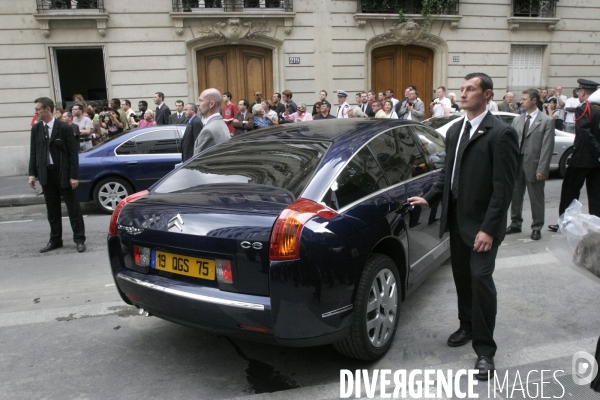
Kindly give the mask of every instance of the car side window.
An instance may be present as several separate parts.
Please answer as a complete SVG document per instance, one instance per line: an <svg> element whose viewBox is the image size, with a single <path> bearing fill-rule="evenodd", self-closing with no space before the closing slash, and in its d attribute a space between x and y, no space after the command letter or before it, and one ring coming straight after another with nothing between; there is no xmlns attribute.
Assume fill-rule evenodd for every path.
<svg viewBox="0 0 600 400"><path fill-rule="evenodd" d="M120 145L115 151L117 155L132 155L136 154L135 139L133 138L129 140Z"/></svg>
<svg viewBox="0 0 600 400"><path fill-rule="evenodd" d="M428 171L424 155L419 148L419 144L414 139L410 131L407 127L401 127L393 130L383 133L371 140L369 147L375 156L385 175L390 185L394 185L407 180L421 173Z"/></svg>
<svg viewBox="0 0 600 400"><path fill-rule="evenodd" d="M178 148L178 142L175 135L175 132L171 130L161 130L159 131L152 131L136 136L135 140L136 150L136 154L156 154L179 153Z"/></svg>
<svg viewBox="0 0 600 400"><path fill-rule="evenodd" d="M369 149L365 146L361 151L356 154L352 159L344 168L326 195L324 200L328 206L336 210L387 187L387 183L382 172Z"/></svg>
<svg viewBox="0 0 600 400"><path fill-rule="evenodd" d="M428 164L430 169L439 169L444 167L446 155L445 142L444 137L434 129L430 129L426 127L418 125L412 125L411 128L417 135L421 142L422 147L426 155Z"/></svg>

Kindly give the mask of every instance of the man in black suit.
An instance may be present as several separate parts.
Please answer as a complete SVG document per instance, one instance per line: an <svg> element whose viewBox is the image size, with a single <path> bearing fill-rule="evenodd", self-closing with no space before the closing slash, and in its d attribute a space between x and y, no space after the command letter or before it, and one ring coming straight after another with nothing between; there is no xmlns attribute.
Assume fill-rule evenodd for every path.
<svg viewBox="0 0 600 400"><path fill-rule="evenodd" d="M157 125L169 125L169 116L171 115L171 111L168 106L164 102L164 94L161 92L155 92L153 99L155 104L157 105L155 113L154 119Z"/></svg>
<svg viewBox="0 0 600 400"><path fill-rule="evenodd" d="M574 199L579 199L581 188L586 184L590 215L600 216L600 107L596 104L590 104L588 99L598 88L600 84L596 82L584 79L579 79L578 97L581 104L575 111L575 120L576 130L574 142L574 150L568 165L562 185L559 209L559 215L562 215ZM549 225L548 229L555 232L559 229L558 225Z"/></svg>
<svg viewBox="0 0 600 400"><path fill-rule="evenodd" d="M360 107L362 112L368 117L374 117L375 113L372 108L368 103L368 96L366 92L362 92L361 95L361 102Z"/></svg>
<svg viewBox="0 0 600 400"><path fill-rule="evenodd" d="M31 133L29 169L29 186L35 190L35 181L39 180L42 187L47 210L47 216L51 229L50 239L47 245L39 251L43 253L63 246L62 235L61 202L61 195L66 205L73 233L73 239L77 246L77 251L82 252L86 251L85 240L85 230L83 218L75 190L78 185L78 156L79 144L70 126L65 123L54 118L54 102L45 96L35 100L35 109L40 121L32 127Z"/></svg>
<svg viewBox="0 0 600 400"><path fill-rule="evenodd" d="M194 150L194 144L202 129L203 125L200 119L197 115L197 106L192 103L188 103L183 109L187 123L186 129L183 136L181 144L182 154L182 162L186 161L193 156Z"/></svg>
<svg viewBox="0 0 600 400"><path fill-rule="evenodd" d="M461 108L466 110L466 118L449 129L446 136L447 152L446 163L429 192L423 197L412 197L407 200L412 204L428 207L441 200L442 208L440 236L446 231L450 231L451 262L457 293L460 328L448 338L448 345L453 347L465 345L470 339L478 357L474 368L478 370L477 378L485 380L494 375L495 368L493 359L497 347L493 337L497 307L497 294L492 276L498 249L505 236L505 226L514 186L519 149L517 132L487 111L486 106L492 94L493 83L490 77L482 73L474 73L466 76L461 87Z"/></svg>
<svg viewBox="0 0 600 400"><path fill-rule="evenodd" d="M170 115L169 118L169 123L173 125L178 125L185 124L187 121L184 111L184 103L182 100L178 100L175 102L176 112Z"/></svg>

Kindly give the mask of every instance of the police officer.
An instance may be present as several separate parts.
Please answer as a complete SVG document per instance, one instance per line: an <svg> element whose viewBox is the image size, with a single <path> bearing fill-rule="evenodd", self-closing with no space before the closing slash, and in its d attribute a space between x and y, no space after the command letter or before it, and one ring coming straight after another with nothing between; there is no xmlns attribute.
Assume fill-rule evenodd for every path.
<svg viewBox="0 0 600 400"><path fill-rule="evenodd" d="M559 215L562 215L574 199L579 199L580 191L585 181L588 196L589 208L589 213L600 217L600 105L589 103L588 99L598 88L600 84L586 79L578 79L579 86L578 91L579 99L582 104L576 108L575 114L576 128L573 153L568 165L562 185L559 209ZM558 225L549 225L548 228L553 231L558 231Z"/></svg>
<svg viewBox="0 0 600 400"><path fill-rule="evenodd" d="M337 93L338 100L339 106L337 113L337 118L348 118L348 113L350 109L349 105L346 101L348 94L346 91L342 90L338 90Z"/></svg>

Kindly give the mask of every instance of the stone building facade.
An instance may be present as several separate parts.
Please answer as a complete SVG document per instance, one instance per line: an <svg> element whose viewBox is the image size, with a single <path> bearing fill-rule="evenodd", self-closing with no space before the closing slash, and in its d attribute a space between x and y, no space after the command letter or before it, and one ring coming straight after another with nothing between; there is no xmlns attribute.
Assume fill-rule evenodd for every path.
<svg viewBox="0 0 600 400"><path fill-rule="evenodd" d="M335 104L335 90L343 89L350 93L349 102L354 102L354 93L364 90L393 88L400 98L406 85L417 84L422 99L430 100L436 87L443 85L456 93L466 73L477 71L485 72L494 78L496 101L508 90L516 92L528 87L562 86L569 97L578 77L600 80L600 54L599 35L600 3L594 0L443 0L450 8L440 9L430 17L409 13L420 0L199 0L0 0L0 89L4 103L0 115L0 175L26 174L27 167L30 123L33 113L33 99L43 95L70 104L72 94L79 92L86 98L118 98L131 100L134 110L139 100L146 100L153 109L152 96L157 91L164 92L169 107L178 99L195 102L200 91L209 85L232 92L235 101L245 96L252 103L254 91L263 91L268 99L272 93L291 89L294 101L314 104L321 89L329 91L329 100ZM397 12L382 7L392 3L406 6L402 22Z"/></svg>

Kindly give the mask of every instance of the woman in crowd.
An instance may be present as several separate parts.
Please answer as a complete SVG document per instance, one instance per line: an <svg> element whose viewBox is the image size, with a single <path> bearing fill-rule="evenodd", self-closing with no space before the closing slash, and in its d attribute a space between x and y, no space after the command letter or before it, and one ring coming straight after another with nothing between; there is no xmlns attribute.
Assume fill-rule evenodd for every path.
<svg viewBox="0 0 600 400"><path fill-rule="evenodd" d="M140 121L139 126L140 128L155 125L154 116L154 112L150 110L146 110L143 116L143 120Z"/></svg>
<svg viewBox="0 0 600 400"><path fill-rule="evenodd" d="M301 103L297 105L297 111L291 114L288 113L288 107L283 115L285 120L291 122L312 121L312 115L306 112L306 108L307 108L305 103Z"/></svg>
<svg viewBox="0 0 600 400"><path fill-rule="evenodd" d="M397 114L393 109L393 102L390 100L386 100L384 105L384 109L386 116L386 118L394 119L398 119L398 115Z"/></svg>
<svg viewBox="0 0 600 400"><path fill-rule="evenodd" d="M57 107L55 110L54 114L56 119L62 121L62 117L65 112L65 110Z"/></svg>
<svg viewBox="0 0 600 400"><path fill-rule="evenodd" d="M87 104L81 94L74 94L73 97L73 101L82 105L84 110L87 108Z"/></svg>
<svg viewBox="0 0 600 400"><path fill-rule="evenodd" d="M266 116L265 110L262 104L263 103L259 104L255 104L252 108L252 113L254 116L254 129L256 130L262 128L268 127L270 125L268 120Z"/></svg>
<svg viewBox="0 0 600 400"><path fill-rule="evenodd" d="M449 93L448 96L449 100L450 98L451 106L451 112L456 112L460 110L460 108L458 104L457 105L455 101L456 99L456 94L454 93Z"/></svg>
<svg viewBox="0 0 600 400"><path fill-rule="evenodd" d="M265 116L267 119L269 123L269 125L278 125L279 123L277 113L273 110L270 107L269 103L265 100L261 101L261 105L263 108L265 112Z"/></svg>
<svg viewBox="0 0 600 400"><path fill-rule="evenodd" d="M557 98L553 97L549 99L548 103L543 104L543 112L547 115L555 119L555 128L561 130L564 128L563 124L561 123L557 123L559 122L558 118L560 114L560 110L557 109Z"/></svg>

